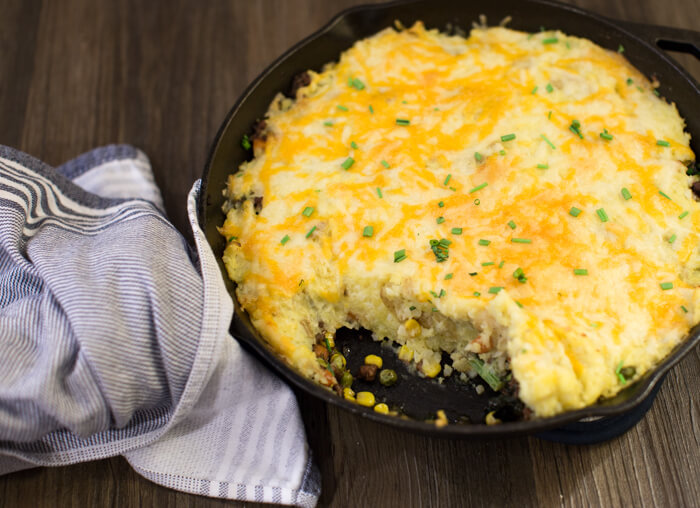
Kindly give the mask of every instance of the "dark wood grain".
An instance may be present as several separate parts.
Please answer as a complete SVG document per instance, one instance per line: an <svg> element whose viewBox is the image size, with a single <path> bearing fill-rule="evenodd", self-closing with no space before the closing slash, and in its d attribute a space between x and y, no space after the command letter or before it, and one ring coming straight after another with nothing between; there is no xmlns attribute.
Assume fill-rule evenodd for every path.
<svg viewBox="0 0 700 508"><path fill-rule="evenodd" d="M157 0L124 2L5 0L0 19L0 140L56 165L100 144L124 142L139 146L149 155L172 222L187 235L185 199L192 182L200 176L211 143L228 109L253 78L288 47L324 24L341 9L364 1L287 0L190 2ZM623 437L595 446L579 447L559 445L532 438L485 441L442 440L402 432L352 416L298 393L312 450L323 474L322 506L699 506L700 490L700 352L696 349L671 372L647 417ZM165 506L236 506L240 503L194 496L159 487L138 476L121 457L93 463L25 471L0 478L0 507ZM685 28L699 29L700 3L695 0L572 0L573 4L613 18ZM682 54L677 59L699 80L700 62Z"/></svg>

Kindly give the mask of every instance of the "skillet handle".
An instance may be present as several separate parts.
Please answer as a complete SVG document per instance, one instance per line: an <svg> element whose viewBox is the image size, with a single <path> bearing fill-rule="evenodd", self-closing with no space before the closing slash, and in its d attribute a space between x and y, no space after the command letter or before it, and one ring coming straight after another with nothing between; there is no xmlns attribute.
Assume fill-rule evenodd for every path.
<svg viewBox="0 0 700 508"><path fill-rule="evenodd" d="M692 30L637 23L616 21L621 25L639 38L646 41L652 45L667 51L672 51L691 54L700 60L700 32Z"/></svg>

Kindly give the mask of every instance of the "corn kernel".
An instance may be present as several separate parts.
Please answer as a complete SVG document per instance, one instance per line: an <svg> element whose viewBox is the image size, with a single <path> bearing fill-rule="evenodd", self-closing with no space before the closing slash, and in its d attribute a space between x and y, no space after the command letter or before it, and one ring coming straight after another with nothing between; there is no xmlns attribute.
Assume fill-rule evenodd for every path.
<svg viewBox="0 0 700 508"><path fill-rule="evenodd" d="M415 338L420 336L422 331L421 325L419 324L417 320L411 318L406 321L404 325L407 334L411 337Z"/></svg>
<svg viewBox="0 0 700 508"><path fill-rule="evenodd" d="M400 348L398 356L401 361L409 362L412 361L414 355L414 351L412 349L407 346L404 345Z"/></svg>
<svg viewBox="0 0 700 508"><path fill-rule="evenodd" d="M375 406L375 395L371 392L363 391L357 393L356 397L357 403L363 406L370 407Z"/></svg>
<svg viewBox="0 0 700 508"><path fill-rule="evenodd" d="M437 413L437 417L435 421L436 428L437 427L443 427L449 424L445 413L444 410L438 410Z"/></svg>
<svg viewBox="0 0 700 508"><path fill-rule="evenodd" d="M365 358L364 363L368 365L374 365L378 367L378 368L382 368L383 362L382 358L376 355L367 355Z"/></svg>
<svg viewBox="0 0 700 508"><path fill-rule="evenodd" d="M382 414L387 414L389 413L389 409L387 404L383 403L379 403L374 406L374 411L375 411Z"/></svg>
<svg viewBox="0 0 700 508"><path fill-rule="evenodd" d="M491 411L486 415L485 419L485 423L488 425L495 425L501 423L501 420L495 417L494 412L495 414L495 411Z"/></svg>
<svg viewBox="0 0 700 508"><path fill-rule="evenodd" d="M334 334L330 332L325 332L324 337L328 342L328 344L331 348L335 347Z"/></svg>
<svg viewBox="0 0 700 508"><path fill-rule="evenodd" d="M432 378L438 375L441 371L441 366L439 362L426 367L424 365L421 370L428 377Z"/></svg>
<svg viewBox="0 0 700 508"><path fill-rule="evenodd" d="M347 387L343 389L343 395L346 400L355 401L355 393L351 388Z"/></svg>

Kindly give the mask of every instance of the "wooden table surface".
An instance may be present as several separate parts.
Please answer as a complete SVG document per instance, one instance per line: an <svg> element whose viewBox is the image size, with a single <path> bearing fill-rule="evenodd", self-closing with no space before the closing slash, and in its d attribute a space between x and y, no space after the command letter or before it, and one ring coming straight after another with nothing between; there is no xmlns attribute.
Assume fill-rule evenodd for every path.
<svg viewBox="0 0 700 508"><path fill-rule="evenodd" d="M192 182L200 176L212 140L227 111L245 87L265 66L292 44L319 28L341 9L366 0L188 1L163 0L106 2L90 0L2 0L0 24L0 143L15 147L56 165L98 145L129 142L148 153L171 220L184 233L187 228L185 199ZM622 506L700 506L700 348L696 348L671 372L654 405L643 421L623 436L605 444L581 447L554 444L531 438L488 441L443 440L405 433L360 419L300 394L310 443L322 473L322 506ZM235 506L244 504L200 497L158 487L134 473L124 459L118 457L93 463L20 472L0 478L0 506ZM696 0L577 0L570 3L613 18L693 29L700 29L700 3ZM700 81L700 63L687 55L678 59Z"/></svg>

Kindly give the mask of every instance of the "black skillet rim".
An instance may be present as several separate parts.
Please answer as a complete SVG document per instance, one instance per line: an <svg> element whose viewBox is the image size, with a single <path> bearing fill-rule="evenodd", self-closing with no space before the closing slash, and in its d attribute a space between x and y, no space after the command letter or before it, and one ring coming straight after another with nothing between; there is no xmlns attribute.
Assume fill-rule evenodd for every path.
<svg viewBox="0 0 700 508"><path fill-rule="evenodd" d="M240 334L235 335L243 345L251 349L280 375L299 389L361 417L408 431L448 438L510 437L535 433L560 427L586 418L613 416L625 413L639 405L647 398L669 370L674 366L700 342L700 323L690 331L687 339L674 350L664 361L629 388L634 391L626 400L612 404L599 404L547 418L506 423L490 426L482 424L448 425L440 428L431 423L379 414L371 409L349 402L299 374L277 356L258 337L250 338ZM241 106L269 74L292 55L321 36L332 31L334 27L350 15L423 2L425 0L397 0L385 3L356 6L342 11L331 19L328 23L291 47L267 67L252 81L227 114L213 142L204 170L197 208L200 226L205 232L207 201L209 197L207 186L212 163L220 143L232 120ZM524 0L534 5L567 11L583 16L617 31L622 35L644 46L674 68L677 74L689 82L698 90L698 85L688 73L659 49L628 29L632 25L621 21L615 21L580 8L550 0ZM232 330L238 328L235 324L240 318L234 313ZM225 279L226 273L220 259L216 258ZM236 312L240 311L236 302Z"/></svg>

